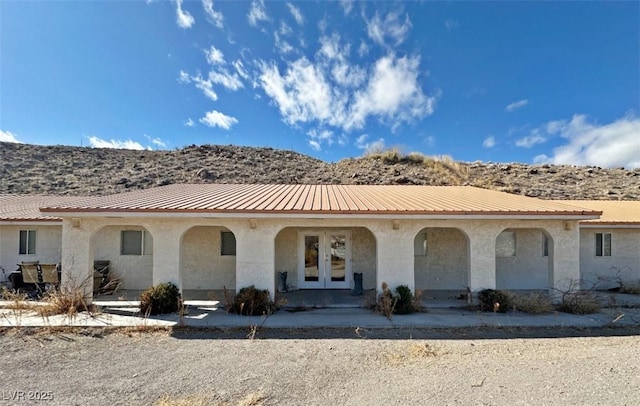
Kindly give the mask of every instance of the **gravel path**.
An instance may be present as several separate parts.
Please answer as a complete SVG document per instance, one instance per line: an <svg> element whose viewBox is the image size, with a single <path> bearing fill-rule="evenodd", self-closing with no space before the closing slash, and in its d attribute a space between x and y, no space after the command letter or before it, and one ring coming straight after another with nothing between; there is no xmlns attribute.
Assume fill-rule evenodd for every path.
<svg viewBox="0 0 640 406"><path fill-rule="evenodd" d="M187 404L208 399L207 404L236 404L249 396L263 399L258 404L304 405L435 404L516 405L520 404L635 405L640 403L640 336L541 338L466 338L466 331L442 332L457 339L399 339L413 332L403 330L379 334L365 331L351 332L351 338L343 331L271 332L258 339L246 339L246 331L226 332L118 332L104 335L94 330L60 333L5 330L0 339L0 404L92 405L149 405L166 395L175 400L187 399ZM53 395L53 400L36 402L15 399L16 394L33 397ZM496 336L492 331L481 334L476 331L471 336Z"/></svg>

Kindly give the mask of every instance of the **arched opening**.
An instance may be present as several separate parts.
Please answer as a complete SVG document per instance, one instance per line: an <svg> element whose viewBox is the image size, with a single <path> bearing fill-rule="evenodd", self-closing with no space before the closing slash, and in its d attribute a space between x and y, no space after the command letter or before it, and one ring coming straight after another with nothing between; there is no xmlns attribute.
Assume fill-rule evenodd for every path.
<svg viewBox="0 0 640 406"><path fill-rule="evenodd" d="M457 293L466 289L469 284L469 238L463 231L457 228L426 228L417 233L414 240L414 279L415 288L426 292L433 291L453 291Z"/></svg>
<svg viewBox="0 0 640 406"><path fill-rule="evenodd" d="M225 227L217 226L194 226L186 231L182 236L180 248L180 277L183 296L185 300L195 300L214 299L221 300L224 296L223 292L225 288L231 291L235 291L236 285L236 245L235 234Z"/></svg>
<svg viewBox="0 0 640 406"><path fill-rule="evenodd" d="M290 304L317 305L338 305L350 302L361 304L363 296L349 296L354 286L354 275L361 274L364 291L376 289L376 240L372 232L364 227L321 228L315 227L285 227L275 236L275 290L281 296L285 296ZM280 277L286 271L286 289L282 289Z"/></svg>
<svg viewBox="0 0 640 406"><path fill-rule="evenodd" d="M141 226L119 225L108 225L97 230L92 237L94 270L104 270L104 266L108 267L108 279L115 282L108 287L116 288L115 293L128 299L135 299L140 291L152 286L153 276L153 238L150 232ZM100 282L100 275L94 272L94 294L98 292Z"/></svg>
<svg viewBox="0 0 640 406"><path fill-rule="evenodd" d="M510 228L502 231L496 238L496 288L507 290L548 290L552 279L553 263L553 239L544 229L536 228Z"/></svg>

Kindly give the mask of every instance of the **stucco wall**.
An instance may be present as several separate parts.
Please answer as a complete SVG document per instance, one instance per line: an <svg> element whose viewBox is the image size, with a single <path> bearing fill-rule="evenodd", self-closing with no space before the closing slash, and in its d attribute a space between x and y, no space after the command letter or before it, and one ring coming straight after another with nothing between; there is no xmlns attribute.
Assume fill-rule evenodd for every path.
<svg viewBox="0 0 640 406"><path fill-rule="evenodd" d="M190 229L183 235L180 253L180 270L183 289L205 290L226 288L231 290L235 289L236 283L235 271L236 265L236 255L221 255L221 232L230 230L222 227L208 226L197 226Z"/></svg>
<svg viewBox="0 0 640 406"><path fill-rule="evenodd" d="M468 239L459 229L445 228L429 228L419 232L416 236L414 242L415 252L414 261L415 283L416 289L429 290L460 290L468 287ZM426 255L420 251L425 233L427 240L427 250Z"/></svg>
<svg viewBox="0 0 640 406"><path fill-rule="evenodd" d="M501 289L549 289L549 265L552 252L552 240L549 238L549 257L543 257L543 231L539 229L508 229L515 232L516 256L496 256L496 288Z"/></svg>
<svg viewBox="0 0 640 406"><path fill-rule="evenodd" d="M620 275L624 281L640 281L640 229L620 228L581 228L580 233L580 265L583 288L590 288L597 282L596 289L606 289L618 286L612 279L616 277L617 270L612 267L620 269ZM595 233L611 233L612 256L595 257Z"/></svg>
<svg viewBox="0 0 640 406"><path fill-rule="evenodd" d="M61 223L56 225L0 225L0 265L5 271L7 275L11 272L17 269L17 264L26 261L39 261L46 264L56 264L61 261L62 227ZM33 255L19 255L19 238L20 230L36 230L36 253Z"/></svg>
<svg viewBox="0 0 640 406"><path fill-rule="evenodd" d="M139 226L106 226L98 231L94 236L94 260L110 260L110 272L120 277L123 283L122 289L146 289L152 285L153 265L153 254L148 250L142 255L121 255L121 231L126 230L144 230L144 228ZM146 239L152 238L151 233L146 233ZM152 241L147 241L147 245L152 247Z"/></svg>
<svg viewBox="0 0 640 406"><path fill-rule="evenodd" d="M342 228L342 230L351 230L351 265L352 273L363 273L363 285L364 289L373 289L376 285L376 242L371 232L364 228ZM326 229L320 228L301 228L289 227L280 231L275 240L275 272L287 272L287 284L290 289L298 289L298 233L303 230L314 230L323 231ZM336 227L329 230L339 230ZM352 280L350 285L353 286Z"/></svg>

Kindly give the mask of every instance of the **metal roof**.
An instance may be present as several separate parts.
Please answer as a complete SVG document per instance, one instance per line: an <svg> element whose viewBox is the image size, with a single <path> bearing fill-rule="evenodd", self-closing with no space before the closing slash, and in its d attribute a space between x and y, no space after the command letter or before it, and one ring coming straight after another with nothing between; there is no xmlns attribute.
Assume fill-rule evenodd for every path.
<svg viewBox="0 0 640 406"><path fill-rule="evenodd" d="M40 208L49 205L59 205L68 202L76 197L56 196L28 195L20 195L0 194L0 222L19 221L51 221L49 222L62 221L57 217L48 215L40 211Z"/></svg>
<svg viewBox="0 0 640 406"><path fill-rule="evenodd" d="M363 185L293 185L223 184L176 184L166 186L99 197L76 198L70 201L48 204L41 211L57 213L90 212L141 213L159 212L176 213L205 213L318 214L431 214L454 215L466 214L489 215L511 215L598 216L600 211L567 204L563 202L544 200L466 186Z"/></svg>
<svg viewBox="0 0 640 406"><path fill-rule="evenodd" d="M562 200L568 204L577 205L589 208L593 210L598 210L603 212L602 216L598 219L584 220L583 223L598 225L640 225L640 201L626 201L582 200L576 200L566 201Z"/></svg>

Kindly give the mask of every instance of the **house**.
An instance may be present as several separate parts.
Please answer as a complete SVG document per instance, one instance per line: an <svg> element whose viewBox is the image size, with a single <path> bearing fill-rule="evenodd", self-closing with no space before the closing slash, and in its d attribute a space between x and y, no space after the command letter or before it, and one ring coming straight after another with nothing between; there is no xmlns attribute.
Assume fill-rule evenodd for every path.
<svg viewBox="0 0 640 406"><path fill-rule="evenodd" d="M40 207L61 204L73 198L56 196L4 195L0 195L0 269L0 282L5 282L12 271L16 270L18 264L25 262L39 261L43 263L59 263L61 259L62 227L62 219L51 216L40 212Z"/></svg>
<svg viewBox="0 0 640 406"><path fill-rule="evenodd" d="M640 279L640 201L567 201L568 204L576 205L603 212L600 218L580 221L580 263L582 283L583 288L605 289L619 287L620 282L631 282L638 283Z"/></svg>
<svg viewBox="0 0 640 406"><path fill-rule="evenodd" d="M64 283L89 278L94 260L110 260L112 270L121 277L126 289L140 289L163 282L173 282L184 291L203 291L252 285L275 292L278 272L287 272L290 289L351 289L355 274L362 274L364 289L379 288L384 281L392 287L403 284L413 289L475 291L486 288L513 289L555 289L580 279L580 222L599 219L602 211L564 202L543 200L465 186L297 185L180 184L99 197L77 198L41 206L41 215L62 219L61 256Z"/></svg>

